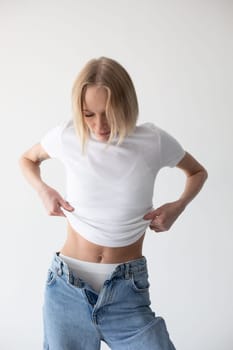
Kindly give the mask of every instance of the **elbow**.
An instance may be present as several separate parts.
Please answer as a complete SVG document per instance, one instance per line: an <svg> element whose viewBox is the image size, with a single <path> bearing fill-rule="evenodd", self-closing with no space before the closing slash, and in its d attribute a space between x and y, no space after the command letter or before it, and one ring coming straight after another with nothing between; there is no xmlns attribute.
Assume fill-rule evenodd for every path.
<svg viewBox="0 0 233 350"><path fill-rule="evenodd" d="M203 184L204 184L208 177L208 173L206 169L203 167L199 172L200 175L201 173L202 179Z"/></svg>
<svg viewBox="0 0 233 350"><path fill-rule="evenodd" d="M25 159L26 158L22 155L18 158L18 162L20 166L22 163Z"/></svg>
<svg viewBox="0 0 233 350"><path fill-rule="evenodd" d="M20 164L24 162L26 160L28 160L25 156L24 152L23 155L22 153L18 159L18 163Z"/></svg>
<svg viewBox="0 0 233 350"><path fill-rule="evenodd" d="M204 167L202 171L203 173L203 175L205 179L206 181L208 177L208 173L206 169Z"/></svg>
<svg viewBox="0 0 233 350"><path fill-rule="evenodd" d="M198 175L199 178L201 178L203 183L207 180L208 176L208 172L207 171L204 167L199 168L197 171L196 171L190 174L188 174L188 177Z"/></svg>
<svg viewBox="0 0 233 350"><path fill-rule="evenodd" d="M32 162L32 160L28 158L23 154L18 158L18 163L20 167L23 167L24 165L30 163L28 162Z"/></svg>

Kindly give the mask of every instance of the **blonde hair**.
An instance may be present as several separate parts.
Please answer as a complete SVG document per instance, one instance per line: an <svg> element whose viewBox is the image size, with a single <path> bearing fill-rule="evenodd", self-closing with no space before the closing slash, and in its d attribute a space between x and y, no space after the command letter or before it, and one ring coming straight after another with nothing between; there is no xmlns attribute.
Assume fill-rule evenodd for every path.
<svg viewBox="0 0 233 350"><path fill-rule="evenodd" d="M117 146L121 144L126 136L130 135L134 131L138 117L138 104L136 92L132 81L125 68L116 61L110 58L102 56L102 57L96 59L92 59L88 61L78 75L74 82L72 89L72 100L73 118L75 131L81 140L82 150L82 154L84 154L84 150L87 141L90 135L87 125L85 123L82 109L85 93L88 86L99 86L104 87L107 91L106 117L111 130L107 145L111 143L114 137L119 136Z"/></svg>

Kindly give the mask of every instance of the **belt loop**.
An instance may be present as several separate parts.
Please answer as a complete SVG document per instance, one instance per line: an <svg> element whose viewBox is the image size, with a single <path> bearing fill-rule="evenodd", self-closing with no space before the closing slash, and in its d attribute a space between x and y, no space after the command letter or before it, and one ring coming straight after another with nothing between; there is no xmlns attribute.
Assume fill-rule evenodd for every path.
<svg viewBox="0 0 233 350"><path fill-rule="evenodd" d="M63 261L59 261L59 267L57 272L58 276L61 276L63 273L63 267L62 269L63 265Z"/></svg>
<svg viewBox="0 0 233 350"><path fill-rule="evenodd" d="M127 262L125 265L125 279L129 279L130 278L129 269L129 265Z"/></svg>

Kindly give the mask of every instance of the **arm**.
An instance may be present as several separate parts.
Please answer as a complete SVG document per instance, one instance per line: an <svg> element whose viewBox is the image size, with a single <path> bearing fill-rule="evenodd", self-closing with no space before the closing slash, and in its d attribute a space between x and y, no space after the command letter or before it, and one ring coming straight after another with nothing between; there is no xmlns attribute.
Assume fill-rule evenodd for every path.
<svg viewBox="0 0 233 350"><path fill-rule="evenodd" d="M185 208L188 203L193 200L193 199L200 191L208 177L208 174L206 170L192 155L187 152L186 151L186 155L183 158L176 166L178 168L184 171L187 177L186 178L186 182L184 191L181 196L178 200L177 202L179 203L181 207Z"/></svg>
<svg viewBox="0 0 233 350"><path fill-rule="evenodd" d="M178 168L184 171L186 175L186 181L185 188L179 199L173 202L165 204L153 211L145 215L144 219L148 220L151 219L150 228L156 231L156 232L167 231L172 225L181 213L183 212L187 205L198 194L207 178L208 174L205 168L190 154L187 151L185 155L182 159L176 166Z"/></svg>
<svg viewBox="0 0 233 350"><path fill-rule="evenodd" d="M37 143L24 153L22 155L19 159L19 164L22 172L24 176L29 183L36 191L41 198L46 208L49 215L60 216L65 216L60 207L70 211L74 210L74 208L70 206L68 202L65 201L57 191L46 184L41 178L40 168L40 164L45 160L51 158L45 151L39 143Z"/></svg>
<svg viewBox="0 0 233 350"><path fill-rule="evenodd" d="M45 182L41 180L40 168L40 164L45 160L50 158L49 156L43 149L39 143L37 143L28 150L22 154L22 155L19 159L19 165L24 176L31 186L36 190L38 194L42 192L41 191L45 190L47 186Z"/></svg>

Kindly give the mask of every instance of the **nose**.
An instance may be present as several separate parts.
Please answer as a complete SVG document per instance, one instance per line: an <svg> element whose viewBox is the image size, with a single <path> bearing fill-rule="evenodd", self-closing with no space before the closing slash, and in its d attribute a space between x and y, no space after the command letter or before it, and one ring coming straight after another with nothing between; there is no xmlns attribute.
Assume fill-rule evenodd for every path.
<svg viewBox="0 0 233 350"><path fill-rule="evenodd" d="M103 133L108 131L109 129L106 117L99 117L98 119L97 117L96 124L96 131L100 133Z"/></svg>

